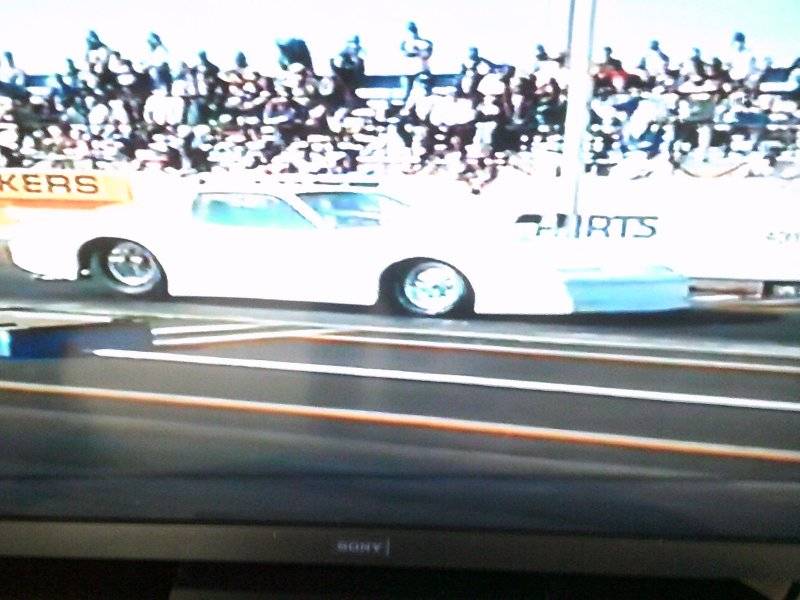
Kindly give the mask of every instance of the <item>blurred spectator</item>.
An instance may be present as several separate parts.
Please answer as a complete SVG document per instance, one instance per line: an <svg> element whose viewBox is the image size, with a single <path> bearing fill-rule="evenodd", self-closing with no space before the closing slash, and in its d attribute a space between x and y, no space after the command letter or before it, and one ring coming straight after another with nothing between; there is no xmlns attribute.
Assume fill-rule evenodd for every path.
<svg viewBox="0 0 800 600"><path fill-rule="evenodd" d="M298 63L304 66L310 73L314 72L311 56L307 45L304 40L296 38L281 38L275 42L279 50L279 65L282 70L287 70L291 64Z"/></svg>
<svg viewBox="0 0 800 600"><path fill-rule="evenodd" d="M200 95L208 97L213 96L220 86L220 81L219 77L220 71L219 67L210 61L205 51L198 52L198 63L195 71L197 84Z"/></svg>
<svg viewBox="0 0 800 600"><path fill-rule="evenodd" d="M746 44L746 39L744 33L738 32L734 34L730 52L726 59L725 65L732 80L737 83L742 84L755 71L756 65L756 60L754 55L750 49Z"/></svg>
<svg viewBox="0 0 800 600"><path fill-rule="evenodd" d="M339 80L350 95L348 99L352 101L354 92L361 84L365 71L365 64L362 55L362 49L360 43L360 37L356 35L348 40L343 50L330 60L330 66L332 71L335 76Z"/></svg>
<svg viewBox="0 0 800 600"><path fill-rule="evenodd" d="M194 126L207 122L211 117L211 111L213 104L213 95L210 91L204 77L198 68L189 66L185 61L179 65L172 87L173 95L182 98L186 106L186 112L185 123Z"/></svg>
<svg viewBox="0 0 800 600"><path fill-rule="evenodd" d="M91 30L88 34L86 40L86 51L85 60L91 71L96 65L102 65L107 62L110 54L110 50L100 39L98 35L95 31Z"/></svg>
<svg viewBox="0 0 800 600"><path fill-rule="evenodd" d="M406 35L401 43L401 51L405 57L409 58L408 65L409 75L430 71L429 63L433 50L433 43L429 40L422 38L419 33L417 25L413 22L408 22L406 29Z"/></svg>
<svg viewBox="0 0 800 600"><path fill-rule="evenodd" d="M516 76L511 79L509 87L512 119L517 126L524 125L531 126L535 120L535 112L537 104L537 78L535 74L527 76Z"/></svg>
<svg viewBox="0 0 800 600"><path fill-rule="evenodd" d="M477 107L476 112L476 130L473 142L474 150L479 156L488 156L491 152L495 144L494 143L498 128L505 123L507 117L504 112L498 97L486 95Z"/></svg>
<svg viewBox="0 0 800 600"><path fill-rule="evenodd" d="M7 50L0 61L0 82L14 86L23 87L26 82L26 77L24 72L15 65L13 54Z"/></svg>
<svg viewBox="0 0 800 600"><path fill-rule="evenodd" d="M64 81L66 85L73 89L79 89L82 83L79 70L75 64L74 60L69 57L66 61L66 70L64 74Z"/></svg>
<svg viewBox="0 0 800 600"><path fill-rule="evenodd" d="M129 73L131 69L126 61L122 57L120 52L116 51L112 51L109 56L108 69L113 75L118 77L119 75Z"/></svg>
<svg viewBox="0 0 800 600"><path fill-rule="evenodd" d="M287 97L277 96L268 102L265 107L262 120L265 125L272 126L276 131L279 137L279 141L286 144L291 143L300 132L299 121L303 111Z"/></svg>
<svg viewBox="0 0 800 600"><path fill-rule="evenodd" d="M431 95L433 86L432 75L428 72L422 72L410 79L411 82L410 87L405 95L405 102L400 114L408 115L417 105L423 104L426 98Z"/></svg>
<svg viewBox="0 0 800 600"><path fill-rule="evenodd" d="M175 95L189 99L200 96L200 87L198 84L198 78L197 69L191 67L185 62L181 62L173 79L172 90Z"/></svg>
<svg viewBox="0 0 800 600"><path fill-rule="evenodd" d="M707 75L706 70L707 66L703 59L699 48L693 48L691 55L686 62L681 65L681 75L686 79L698 80L701 81L705 79Z"/></svg>
<svg viewBox="0 0 800 600"><path fill-rule="evenodd" d="M621 61L613 56L613 51L611 47L604 47L604 59L598 64L594 70L595 86L597 90L618 88L623 87L627 84L628 75L623 68Z"/></svg>
<svg viewBox="0 0 800 600"><path fill-rule="evenodd" d="M404 92L404 101L408 100L409 94L411 93L414 82L416 78L423 74L427 75L429 80L430 72L429 61L432 55L433 49L433 43L429 40L422 38L419 33L417 25L413 22L409 22L406 27L406 33L401 43L400 47L401 53L407 58L404 76L402 81Z"/></svg>
<svg viewBox="0 0 800 600"><path fill-rule="evenodd" d="M165 90L155 90L148 98L144 105L144 111L143 118L146 123L162 126L171 125L176 126L182 123L186 107L183 98L176 96L172 96Z"/></svg>
<svg viewBox="0 0 800 600"><path fill-rule="evenodd" d="M170 91L172 84L172 78L169 61L169 54L159 35L152 32L147 37L148 52L145 61L145 69L151 80L152 89L157 90Z"/></svg>
<svg viewBox="0 0 800 600"><path fill-rule="evenodd" d="M99 135L102 130L102 126L110 122L111 114L111 110L107 102L107 98L101 95L97 96L90 96L86 98L86 105L88 109L87 120L90 128L90 132L94 135Z"/></svg>
<svg viewBox="0 0 800 600"><path fill-rule="evenodd" d="M315 102L318 98L318 85L317 80L312 74L309 69L300 63L292 63L279 80L279 93L293 99L298 105L307 106Z"/></svg>
<svg viewBox="0 0 800 600"><path fill-rule="evenodd" d="M250 68L246 55L241 51L236 54L234 61L234 68L227 71L221 76L222 80L226 82L229 86L239 89L248 82L255 82L258 74L254 70Z"/></svg>
<svg viewBox="0 0 800 600"><path fill-rule="evenodd" d="M600 65L601 69L605 69L615 71L621 71L623 67L622 62L613 56L613 48L606 46L604 49L604 58Z"/></svg>
<svg viewBox="0 0 800 600"><path fill-rule="evenodd" d="M721 88L723 85L730 84L732 81L729 71L724 68L722 62L719 58L715 57L711 63L707 78L716 85Z"/></svg>
<svg viewBox="0 0 800 600"><path fill-rule="evenodd" d="M239 52L235 59L236 67L222 75L222 80L226 83L227 87L221 109L227 114L234 116L240 124L254 125L259 121L266 104L273 96L275 91L271 79L261 77L259 73L250 68L244 54Z"/></svg>
<svg viewBox="0 0 800 600"><path fill-rule="evenodd" d="M659 41L653 40L650 44L648 51L642 59L644 68L647 73L649 78L653 81L658 81L662 80L669 66L669 58L661 49Z"/></svg>
<svg viewBox="0 0 800 600"><path fill-rule="evenodd" d="M85 97L81 96L77 96L70 100L64 102L64 111L61 117L61 120L72 125L88 125L88 116L89 108Z"/></svg>
<svg viewBox="0 0 800 600"><path fill-rule="evenodd" d="M460 71L460 77L458 85L460 93L465 97L475 97L481 81L485 76L495 72L499 69L498 65L482 57L476 47L469 47L466 58L462 63Z"/></svg>
<svg viewBox="0 0 800 600"><path fill-rule="evenodd" d="M56 74L54 77L54 84L50 93L50 100L57 104L59 107L63 107L67 103L72 101L78 94L79 90L69 85L62 74Z"/></svg>

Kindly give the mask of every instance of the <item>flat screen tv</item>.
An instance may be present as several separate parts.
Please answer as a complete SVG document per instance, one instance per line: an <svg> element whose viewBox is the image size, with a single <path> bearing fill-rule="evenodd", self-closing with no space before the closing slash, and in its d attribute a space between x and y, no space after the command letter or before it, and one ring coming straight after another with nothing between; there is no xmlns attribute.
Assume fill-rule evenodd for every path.
<svg viewBox="0 0 800 600"><path fill-rule="evenodd" d="M36 0L2 2L0 81L0 555L356 564L790 579L800 571L800 122L799 11L796 2L591 0L334 2Z"/></svg>

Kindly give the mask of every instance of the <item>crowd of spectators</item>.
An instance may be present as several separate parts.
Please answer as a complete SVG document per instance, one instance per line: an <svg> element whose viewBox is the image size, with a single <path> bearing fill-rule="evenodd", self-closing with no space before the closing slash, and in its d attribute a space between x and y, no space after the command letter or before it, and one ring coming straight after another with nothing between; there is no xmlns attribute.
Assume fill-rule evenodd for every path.
<svg viewBox="0 0 800 600"><path fill-rule="evenodd" d="M736 32L726 57L706 58L698 47L684 60L675 60L669 56L658 41L652 41L638 64L632 68L625 67L608 46L604 50L604 60L594 68L595 92L591 105L592 124L591 169L603 175L627 162L632 166L631 174L647 172L646 163L662 157L671 168L685 168L689 173L720 175L735 171L750 175L776 174L786 177L800 176L798 147L800 127L800 59L782 68L776 68L768 57L759 58L748 47L744 34Z"/></svg>
<svg viewBox="0 0 800 600"><path fill-rule="evenodd" d="M429 63L435 46L410 22L398 47L407 65L396 86L367 85L361 39L354 35L318 74L306 43L298 39L277 40L280 61L269 75L254 68L242 52L235 55L233 68L224 71L202 50L192 62L177 62L157 33L149 33L145 60L133 61L105 43L95 31L89 32L82 61L67 60L63 72L39 82L24 74L7 51L0 60L0 166L23 167L39 164L55 167L157 169L186 173L220 170L253 169L272 174L429 173L444 171L468 183L477 191L497 176L498 168L514 168L533 173L557 174L567 103L566 53L551 55L540 44L526 66L495 64L474 47L466 49L460 71L449 78L432 74ZM664 165L674 170L688 165L687 156L696 159L693 168L720 175L747 163L747 174L792 174L797 163L800 122L800 61L781 69L751 53L743 34L735 34L728 57L706 58L698 48L684 60L673 59L657 40L651 43L636 66L623 64L609 47L593 70L594 86L586 170L603 175L618 172L641 177Z"/></svg>

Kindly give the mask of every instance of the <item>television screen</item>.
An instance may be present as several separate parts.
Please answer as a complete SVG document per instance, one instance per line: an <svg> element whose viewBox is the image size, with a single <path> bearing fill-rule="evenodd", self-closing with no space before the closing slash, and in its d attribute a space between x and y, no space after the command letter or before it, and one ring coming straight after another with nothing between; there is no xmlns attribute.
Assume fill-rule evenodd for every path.
<svg viewBox="0 0 800 600"><path fill-rule="evenodd" d="M330 533L318 560L414 560L396 537L403 531L497 533L796 545L800 539L800 148L799 11L794 1L582 0L392 2L109 1L5 0L0 68L0 522L317 527ZM508 567L526 566L475 551L463 560ZM20 541L0 541L0 553L21 552ZM338 535L349 527L372 534Z"/></svg>

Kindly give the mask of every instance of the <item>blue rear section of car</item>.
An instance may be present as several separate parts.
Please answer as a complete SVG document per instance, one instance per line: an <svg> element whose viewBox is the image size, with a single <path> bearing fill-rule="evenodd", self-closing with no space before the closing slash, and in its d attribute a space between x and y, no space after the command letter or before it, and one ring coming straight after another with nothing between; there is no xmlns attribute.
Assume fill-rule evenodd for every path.
<svg viewBox="0 0 800 600"><path fill-rule="evenodd" d="M690 306L689 295L689 280L680 275L662 270L654 270L651 274L645 273L630 277L610 278L599 269L596 273L586 272L567 277L566 286L569 294L573 301L575 312L647 312L682 309Z"/></svg>

